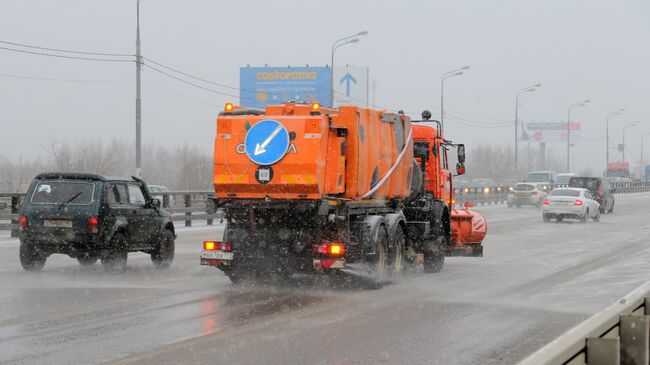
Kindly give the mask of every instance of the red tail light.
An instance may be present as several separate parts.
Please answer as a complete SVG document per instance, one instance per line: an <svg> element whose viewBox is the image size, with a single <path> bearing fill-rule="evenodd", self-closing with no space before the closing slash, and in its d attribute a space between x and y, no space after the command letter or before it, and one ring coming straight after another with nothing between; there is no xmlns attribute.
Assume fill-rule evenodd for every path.
<svg viewBox="0 0 650 365"><path fill-rule="evenodd" d="M203 244L203 249L209 251L228 251L228 252L232 251L232 244L228 242L212 241L204 241Z"/></svg>
<svg viewBox="0 0 650 365"><path fill-rule="evenodd" d="M547 198L546 197L543 201L543 205L549 205L549 199Z"/></svg>
<svg viewBox="0 0 650 365"><path fill-rule="evenodd" d="M583 205L583 201L578 199L577 198L574 205L577 206L581 206Z"/></svg>
<svg viewBox="0 0 650 365"><path fill-rule="evenodd" d="M534 192L531 192L532 197L533 196L538 195L538 192L536 191L532 191Z"/></svg>
<svg viewBox="0 0 650 365"><path fill-rule="evenodd" d="M334 256L342 256L345 251L345 246L341 243L324 243L326 244L314 245L313 248L313 252L315 253Z"/></svg>
<svg viewBox="0 0 650 365"><path fill-rule="evenodd" d="M21 231L26 231L28 228L28 220L26 216L25 215L21 215L19 219L19 226Z"/></svg>
<svg viewBox="0 0 650 365"><path fill-rule="evenodd" d="M99 222L98 218L94 217L92 217L87 220L87 232L93 234L98 233L99 229Z"/></svg>

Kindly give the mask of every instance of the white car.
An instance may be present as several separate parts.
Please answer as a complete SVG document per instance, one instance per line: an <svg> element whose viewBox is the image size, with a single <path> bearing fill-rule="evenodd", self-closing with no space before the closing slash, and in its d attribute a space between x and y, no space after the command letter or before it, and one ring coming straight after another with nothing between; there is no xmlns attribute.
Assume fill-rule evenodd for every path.
<svg viewBox="0 0 650 365"><path fill-rule="evenodd" d="M152 198L156 198L160 200L161 204L163 203L163 194L159 194L162 193L167 193L171 191L167 188L168 187L157 185L147 185L148 189L152 197ZM169 205L170 207L174 205L174 197L171 195L169 195Z"/></svg>
<svg viewBox="0 0 650 365"><path fill-rule="evenodd" d="M525 205L532 205L538 207L542 205L543 200L547 197L547 193L541 189L541 187L533 183L519 183L509 189L507 197L507 205L509 208L514 205L518 207Z"/></svg>
<svg viewBox="0 0 650 365"><path fill-rule="evenodd" d="M595 222L598 222L600 218L600 204L596 201L587 189L579 188L556 188L551 191L548 196L543 202L542 215L544 222L548 222L554 217L559 223L565 218L577 219L585 223L589 217Z"/></svg>

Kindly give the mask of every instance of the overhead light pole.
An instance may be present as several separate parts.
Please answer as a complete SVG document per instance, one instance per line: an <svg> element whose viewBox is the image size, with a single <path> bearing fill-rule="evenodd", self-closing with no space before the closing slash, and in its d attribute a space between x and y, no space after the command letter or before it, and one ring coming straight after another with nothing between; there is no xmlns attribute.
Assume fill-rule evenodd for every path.
<svg viewBox="0 0 650 365"><path fill-rule="evenodd" d="M614 116L619 115L624 111L625 111L625 107L614 112L612 112L607 115L606 122L606 168L610 161L609 156L610 147L609 144L609 121L610 117Z"/></svg>
<svg viewBox="0 0 650 365"><path fill-rule="evenodd" d="M583 107L588 103L591 101L588 99L583 101L570 105L568 109L567 126L567 151L566 172L570 172L570 135L571 129L570 125L571 121L571 111L576 108Z"/></svg>
<svg viewBox="0 0 650 365"><path fill-rule="evenodd" d="M330 87L331 107L334 107L334 57L336 49L344 45L358 43L359 41L359 36L364 36L369 33L366 31L362 31L352 35L337 40L333 43L331 51L330 76L331 76Z"/></svg>
<svg viewBox="0 0 650 365"><path fill-rule="evenodd" d="M518 104L519 96L524 93L533 92L538 88L542 86L540 83L534 85L523 88L517 91L516 95L515 114L515 120L514 124L515 128L514 137L515 144L514 151L515 154L514 159L514 163L515 179L517 179L518 173Z"/></svg>
<svg viewBox="0 0 650 365"><path fill-rule="evenodd" d="M625 133L627 128L636 126L637 124L638 126L639 121L635 121L624 126L623 129L623 143L622 158L624 162L626 161L625 156L626 145L625 144Z"/></svg>
<svg viewBox="0 0 650 365"><path fill-rule="evenodd" d="M441 76L441 115L440 119L441 125L441 131L444 136L444 81L449 78L462 75L464 70L468 70L471 66L465 66L458 69L453 70L445 73Z"/></svg>
<svg viewBox="0 0 650 365"><path fill-rule="evenodd" d="M642 136L641 141L640 161L640 172L639 176L641 177L642 176L643 177L643 181L647 181L647 177L643 162L644 147L644 143L645 137L650 135L650 131Z"/></svg>
<svg viewBox="0 0 650 365"><path fill-rule="evenodd" d="M139 8L140 0L137 0L137 24L136 47L136 169L135 173L138 178L142 178L141 155L141 69L142 61L140 49L140 35Z"/></svg>

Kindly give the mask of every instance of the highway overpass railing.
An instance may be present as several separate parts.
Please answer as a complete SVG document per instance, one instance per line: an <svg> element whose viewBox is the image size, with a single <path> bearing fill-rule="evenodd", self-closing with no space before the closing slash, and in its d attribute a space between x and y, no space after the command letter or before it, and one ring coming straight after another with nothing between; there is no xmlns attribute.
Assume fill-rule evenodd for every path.
<svg viewBox="0 0 650 365"><path fill-rule="evenodd" d="M222 218L210 198L214 194L210 191L174 191L172 192L158 192L151 194L161 200L163 208L171 212L174 221L184 221L185 226L191 226L194 220L206 220L209 225L213 224L213 219ZM513 187L502 185L470 188L466 187L454 187L454 198L456 206L461 206L466 202L483 205L488 204L502 204L507 202L508 193ZM21 201L24 197L25 193L0 193L0 231L11 230L13 236L17 236L18 222L18 213ZM623 182L611 184L615 194L650 192L650 182L640 181L633 182ZM545 190L549 191L556 187L560 187L563 185L553 184L547 186Z"/></svg>
<svg viewBox="0 0 650 365"><path fill-rule="evenodd" d="M173 191L171 192L160 192L152 193L152 196L161 200L161 206L172 214L172 221L183 221L186 227L192 226L192 222L197 220L206 221L208 225L212 225L214 220L223 217L217 210L211 198L214 192L208 191ZM11 230L11 237L17 237L19 228L18 223L20 205L25 195L24 193L0 193L0 231L4 231Z"/></svg>
<svg viewBox="0 0 650 365"><path fill-rule="evenodd" d="M620 365L645 365L649 363L650 333L650 281L625 296L601 312L596 314L551 342L521 361L518 365Z"/></svg>
<svg viewBox="0 0 650 365"><path fill-rule="evenodd" d="M507 202L508 192L514 187L506 185L501 185L497 186L473 187L454 187L454 198L456 205L461 206L466 202L471 202L476 205L495 204L502 204ZM619 182L610 184L614 194L622 194L650 192L650 182L642 181L634 181L630 182ZM568 185L558 184L539 184L548 192L557 187L565 187Z"/></svg>

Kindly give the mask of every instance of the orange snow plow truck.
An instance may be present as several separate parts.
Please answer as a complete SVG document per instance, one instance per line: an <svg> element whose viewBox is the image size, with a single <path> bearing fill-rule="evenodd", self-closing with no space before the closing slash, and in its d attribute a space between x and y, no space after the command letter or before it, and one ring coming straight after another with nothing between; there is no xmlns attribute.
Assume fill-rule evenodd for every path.
<svg viewBox="0 0 650 365"><path fill-rule="evenodd" d="M215 205L223 211L226 222L222 240L204 241L200 264L218 267L234 282L271 275L287 278L295 273L338 273L358 274L379 283L410 265L421 264L425 272L439 272L443 267L445 256L483 256L482 242L487 228L484 217L479 212L453 208L452 174L448 167L448 150L457 150L456 174L464 174L465 147L442 138L438 122L429 120L432 114L425 110L422 121L412 121L404 114L346 106L325 109L317 103L307 104L290 103L268 106L263 110L233 106L230 102L218 116L214 152L214 173Z"/></svg>

